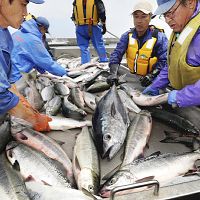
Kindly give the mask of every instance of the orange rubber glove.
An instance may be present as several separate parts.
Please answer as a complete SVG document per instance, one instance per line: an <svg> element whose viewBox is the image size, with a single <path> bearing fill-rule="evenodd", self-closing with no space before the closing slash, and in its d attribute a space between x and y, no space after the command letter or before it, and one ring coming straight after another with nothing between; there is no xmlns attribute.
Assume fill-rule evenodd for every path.
<svg viewBox="0 0 200 200"><path fill-rule="evenodd" d="M19 101L17 105L8 112L10 114L16 117L21 118L31 123L33 127L34 130L39 131L50 131L50 128L48 122L52 120L51 118L46 115L42 114L41 114L31 106L27 100L18 92L15 85L12 85L12 88L9 90L18 96L19 97Z"/></svg>

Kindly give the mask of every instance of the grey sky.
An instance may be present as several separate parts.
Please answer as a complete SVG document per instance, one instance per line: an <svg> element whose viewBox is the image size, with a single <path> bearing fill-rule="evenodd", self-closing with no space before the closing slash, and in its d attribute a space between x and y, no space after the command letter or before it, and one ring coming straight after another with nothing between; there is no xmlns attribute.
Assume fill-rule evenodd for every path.
<svg viewBox="0 0 200 200"><path fill-rule="evenodd" d="M75 37L75 28L73 23L70 18L72 13L72 4L73 0L56 0L58 1L50 0L45 0L45 3L41 5L37 5L30 3L28 6L28 12L30 12L36 16L44 16L49 20L50 24L50 29L51 37ZM136 0L103 0L106 8L107 20L107 29L111 32L119 37L130 28L134 26L133 25L131 14L133 6ZM154 24L165 29L168 36L171 31L169 27L162 21L158 19L152 20L152 24ZM156 0L149 0L153 5L156 9ZM107 33L104 37L113 37Z"/></svg>

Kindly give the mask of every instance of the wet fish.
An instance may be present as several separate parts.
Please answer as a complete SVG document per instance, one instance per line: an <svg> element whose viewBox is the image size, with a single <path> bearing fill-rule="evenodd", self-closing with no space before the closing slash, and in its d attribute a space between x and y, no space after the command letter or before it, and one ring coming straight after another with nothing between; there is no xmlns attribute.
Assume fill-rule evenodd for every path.
<svg viewBox="0 0 200 200"><path fill-rule="evenodd" d="M97 102L99 98L95 95L91 93L83 91L84 99L85 102L87 106L93 110L95 110L96 106L96 100Z"/></svg>
<svg viewBox="0 0 200 200"><path fill-rule="evenodd" d="M109 157L107 158L112 159L116 154L119 150L123 144L126 137L127 129L129 125L129 120L126 109L123 105L117 92L116 87L114 84L112 87L107 93L98 103L92 118L93 133L93 137L98 151L100 154L102 158Z"/></svg>
<svg viewBox="0 0 200 200"><path fill-rule="evenodd" d="M63 83L65 82L56 82L55 84L54 82L54 87L58 95L67 96L70 94L70 91L66 84Z"/></svg>
<svg viewBox="0 0 200 200"><path fill-rule="evenodd" d="M0 154L0 199L3 200L29 200L29 197L28 192L22 178L12 167L8 161L4 153L2 154Z"/></svg>
<svg viewBox="0 0 200 200"><path fill-rule="evenodd" d="M51 116L55 116L59 111L61 107L62 102L61 97L56 95L56 96L52 98L48 103L47 101L46 108L46 114Z"/></svg>
<svg viewBox="0 0 200 200"><path fill-rule="evenodd" d="M20 172L26 182L27 181L34 180L34 181L49 185L62 186L67 187L71 187L71 186L64 172L61 168L56 165L55 161L49 158L45 155L39 152L34 150L27 146L23 144L12 141L7 145L6 150L7 157L11 164L15 166L15 167L18 165Z"/></svg>
<svg viewBox="0 0 200 200"><path fill-rule="evenodd" d="M141 110L134 102L127 94L126 92L120 89L119 88L118 93L122 102L127 109L127 110L137 113L139 113Z"/></svg>
<svg viewBox="0 0 200 200"><path fill-rule="evenodd" d="M62 113L65 117L70 118L72 118L77 120L81 120L88 114L85 111L79 108L76 105L72 104L69 100L68 102L68 97L64 97L64 99L62 103Z"/></svg>
<svg viewBox="0 0 200 200"><path fill-rule="evenodd" d="M95 197L91 195L87 195L82 192L82 191L74 189L67 189L63 187L57 187L53 186L43 185L37 182L26 182L26 186L28 190L31 200L91 200L102 199L99 197Z"/></svg>
<svg viewBox="0 0 200 200"><path fill-rule="evenodd" d="M120 88L125 91L126 91L126 92L133 100L137 105L144 106L148 106L159 105L167 102L168 98L168 93L163 94L155 96L146 95L142 94L142 92L136 89L132 88L126 84L122 84L121 86L120 84Z"/></svg>
<svg viewBox="0 0 200 200"><path fill-rule="evenodd" d="M84 110L88 113L93 113L93 111L89 108L86 106L84 99L84 95L82 90L79 89L81 88L72 88L71 91L70 95L72 102L80 108Z"/></svg>
<svg viewBox="0 0 200 200"><path fill-rule="evenodd" d="M147 109L151 112L152 117L176 129L177 130L182 132L188 135L193 135L200 136L200 131L193 123L186 119L185 119L182 117L173 113L166 111L166 110L153 107Z"/></svg>
<svg viewBox="0 0 200 200"><path fill-rule="evenodd" d="M4 122L3 120L0 124L0 153L4 151L6 146L8 142L12 140L12 136L10 132L10 120L8 115L6 118L5 116Z"/></svg>
<svg viewBox="0 0 200 200"><path fill-rule="evenodd" d="M79 189L82 190L82 188L84 188L93 194L97 194L98 189L99 189L100 180L100 176L99 161L98 154L95 146L90 134L87 126L85 126L84 128L83 126L81 133L78 135L74 149L73 162L73 169L76 181ZM87 154L87 158L85 157Z"/></svg>
<svg viewBox="0 0 200 200"><path fill-rule="evenodd" d="M145 147L146 146L150 136L152 127L152 121L151 114L147 111L144 110L139 113L140 114L135 114L135 116L131 123L129 127L125 144L124 157L121 166L123 166L131 163L141 155L142 155Z"/></svg>
<svg viewBox="0 0 200 200"><path fill-rule="evenodd" d="M200 148L200 137L195 135L193 136L189 135L191 136L184 135L186 134L182 134L172 131L164 131L166 137L162 140L159 142L166 143L179 143L183 144L188 147L194 150L196 150Z"/></svg>
<svg viewBox="0 0 200 200"><path fill-rule="evenodd" d="M85 126L92 126L92 122L88 120L82 121L75 120L70 118L66 118L57 116L51 116L52 120L52 121L49 122L50 129L53 130L60 130L65 131L69 129L78 128Z"/></svg>
<svg viewBox="0 0 200 200"><path fill-rule="evenodd" d="M55 95L54 88L53 86L49 86L45 87L43 90L42 88L41 94L43 101L50 101L53 97Z"/></svg>
<svg viewBox="0 0 200 200"><path fill-rule="evenodd" d="M38 151L42 152L47 156L52 159L56 160L61 163L64 167L66 171L67 177L70 181L72 185L75 185L75 183L72 170L72 164L68 156L58 143L56 142L51 138L46 135L39 132L35 131L28 127L24 127L21 123L15 120L12 120L11 127L12 136L19 142L28 146Z"/></svg>
<svg viewBox="0 0 200 200"><path fill-rule="evenodd" d="M44 105L41 95L36 87L36 84L34 80L32 79L27 79L26 81L30 88L28 91L27 98L27 99L29 102L33 107L34 108L37 110L40 110L43 106Z"/></svg>
<svg viewBox="0 0 200 200"><path fill-rule="evenodd" d="M98 92L102 92L110 88L110 85L105 81L98 81L96 82L87 88L86 91L89 92L93 93Z"/></svg>
<svg viewBox="0 0 200 200"><path fill-rule="evenodd" d="M162 154L155 156L151 156L143 159L137 160L130 164L123 167L109 180L104 184L100 192L101 196L106 197L110 196L110 191L114 188L118 186L126 185L145 181L150 180L157 180L161 186L174 179L175 177L183 175L190 170L195 170L194 167L195 162L200 159L200 155L199 150L195 152L178 154L179 153L174 153ZM125 193L132 192L134 191L129 190L125 192L118 193L119 195Z"/></svg>

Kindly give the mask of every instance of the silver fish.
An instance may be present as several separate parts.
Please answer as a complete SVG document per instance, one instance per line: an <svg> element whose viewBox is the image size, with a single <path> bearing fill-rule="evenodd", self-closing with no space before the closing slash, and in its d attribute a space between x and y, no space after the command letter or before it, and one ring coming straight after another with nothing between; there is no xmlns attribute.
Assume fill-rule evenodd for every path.
<svg viewBox="0 0 200 200"><path fill-rule="evenodd" d="M129 120L126 109L123 105L117 92L116 87L114 84L112 87L102 99L98 102L97 106L93 115L92 121L93 131L93 136L97 149L100 154L102 158L109 157L107 158L112 159L116 154L122 146L126 137L127 129L129 125Z"/></svg>
<svg viewBox="0 0 200 200"><path fill-rule="evenodd" d="M149 139L152 127L152 121L151 114L147 111L142 110L139 114L135 114L135 116L130 125L128 129L128 131L125 145L124 156L121 166L123 166L131 163L141 155L143 154L143 151Z"/></svg>
<svg viewBox="0 0 200 200"><path fill-rule="evenodd" d="M0 154L0 199L3 200L29 200L29 197L28 192L22 178L12 167L8 161L5 155L6 154Z"/></svg>
<svg viewBox="0 0 200 200"><path fill-rule="evenodd" d="M75 145L74 149L73 162L73 169L76 181L79 189L82 190L82 188L84 188L93 194L96 194L99 188L100 180L100 174L99 163L98 154L92 138L90 134L87 126L86 126L84 127L83 127L81 132L78 136ZM87 158L85 157L87 154Z"/></svg>
<svg viewBox="0 0 200 200"><path fill-rule="evenodd" d="M7 157L11 164L13 165L17 163L19 164L20 173L26 181L31 180L37 181L48 185L71 187L71 186L64 172L61 168L56 165L55 161L49 158L45 155L37 151L36 151L25 145L12 141L7 145L6 150Z"/></svg>
<svg viewBox="0 0 200 200"><path fill-rule="evenodd" d="M149 180L157 180L161 186L172 180L178 176L184 175L186 173L190 170L194 170L194 165L196 161L200 159L200 154L199 149L198 151L189 153L181 153L183 154L173 153L163 154L155 156L151 156L143 159L137 160L130 164L122 167L112 178L105 183L101 190L101 196L106 197L110 196L110 191L114 188L118 186L126 185ZM130 192L134 192L129 190L124 193Z"/></svg>
<svg viewBox="0 0 200 200"><path fill-rule="evenodd" d="M52 120L52 121L49 122L50 129L53 130L60 130L65 131L69 129L78 128L85 126L92 126L92 122L88 120L82 121L75 120L70 118L66 118L57 116L51 116Z"/></svg>

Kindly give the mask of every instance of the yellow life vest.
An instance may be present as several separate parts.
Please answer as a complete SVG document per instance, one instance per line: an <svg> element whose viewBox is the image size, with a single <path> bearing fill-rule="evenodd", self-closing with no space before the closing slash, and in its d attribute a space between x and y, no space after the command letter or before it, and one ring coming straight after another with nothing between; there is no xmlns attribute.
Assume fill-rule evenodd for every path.
<svg viewBox="0 0 200 200"><path fill-rule="evenodd" d="M99 21L97 13L97 9L94 0L87 0L86 5L86 16L84 16L83 3L83 1L81 0L76 0L76 4L73 9L74 9L75 22L77 25L81 25L88 24L97 25Z"/></svg>
<svg viewBox="0 0 200 200"><path fill-rule="evenodd" d="M200 79L200 66L196 66L194 67L187 63L187 53L192 40L199 28L200 14L199 14L192 19L191 19L179 36L177 40L175 40L175 33L172 33L171 37L170 38L168 50L168 76L170 83L172 87L178 90L181 89L187 85L193 84Z"/></svg>
<svg viewBox="0 0 200 200"><path fill-rule="evenodd" d="M36 17L30 13L29 14L25 16L25 21L27 21L31 19L35 19Z"/></svg>
<svg viewBox="0 0 200 200"><path fill-rule="evenodd" d="M141 49L138 49L138 44L137 40L132 37L132 33L129 33L129 41L127 51L126 50L126 55L127 63L131 73L136 73L136 74L144 76L152 71L153 67L157 62L157 57L151 57L154 46L157 40L157 38L155 37L153 37L145 42Z"/></svg>

